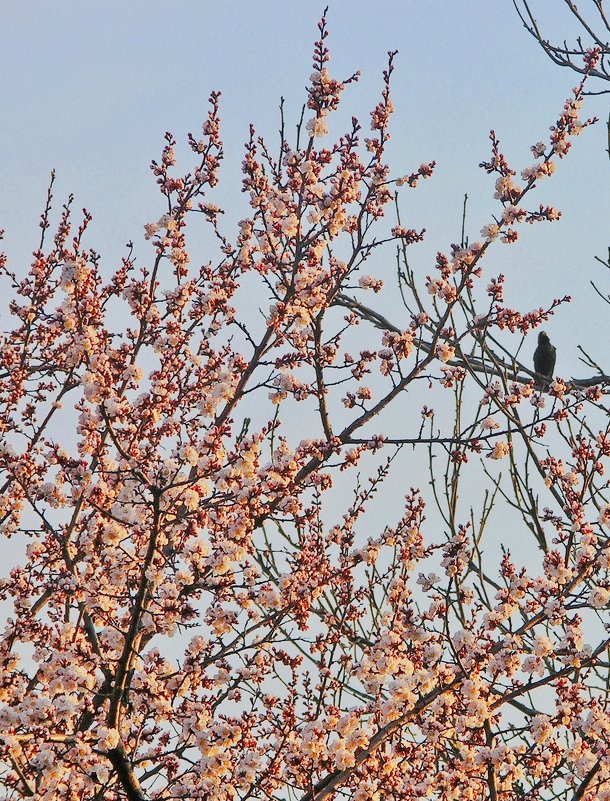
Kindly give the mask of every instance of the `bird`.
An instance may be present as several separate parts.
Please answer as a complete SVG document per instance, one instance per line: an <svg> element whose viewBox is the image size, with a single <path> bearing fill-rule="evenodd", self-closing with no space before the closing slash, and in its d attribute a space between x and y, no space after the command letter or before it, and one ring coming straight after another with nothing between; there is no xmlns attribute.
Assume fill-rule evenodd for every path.
<svg viewBox="0 0 610 801"><path fill-rule="evenodd" d="M534 365L534 369L537 374L536 379L536 389L543 391L548 390L550 382L553 376L556 360L556 348L552 345L546 332L543 331L538 334L538 345L533 355Z"/></svg>

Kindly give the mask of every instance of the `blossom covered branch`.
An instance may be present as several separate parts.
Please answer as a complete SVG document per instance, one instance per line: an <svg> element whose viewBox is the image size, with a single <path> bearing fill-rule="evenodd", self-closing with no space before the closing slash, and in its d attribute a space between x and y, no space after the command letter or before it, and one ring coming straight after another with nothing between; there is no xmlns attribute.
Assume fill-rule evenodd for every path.
<svg viewBox="0 0 610 801"><path fill-rule="evenodd" d="M343 81L331 76L326 16L320 21L303 119L292 142L282 134L278 159L251 127L242 166L247 212L231 237L226 213L212 202L224 155L220 132L220 95L213 92L201 134L188 136L194 167L178 175L173 135L151 168L162 197L161 217L144 225L149 248L138 267L132 244L117 272L107 278L97 253L85 246L90 214L74 228L71 198L63 207L52 238L53 182L41 221L41 241L25 278L2 266L12 327L3 332L0 362L0 531L22 549L0 582L0 598L10 611L0 638L0 782L6 799L35 798L47 801L289 798L316 801L341 793L364 799L557 798L610 799L607 704L610 500L605 472L610 452L606 379L555 380L544 394L514 355L525 337L569 300L560 298L530 311L508 308L490 256L497 243L515 244L520 225L554 222L560 212L528 200L590 122L579 120L584 80L566 103L546 143L533 145L534 163L516 174L491 133L491 158L481 165L493 178L498 213L481 227L481 241L450 246L427 271L412 270L410 254L426 234L395 219L396 202L435 172L434 162L392 170L385 159L393 107L390 90L395 54L391 52L366 135L355 117L346 133L332 137L334 114L357 73ZM195 267L187 235L195 219L208 229L217 247L216 256ZM388 289L381 259L388 247L397 249L398 286ZM402 298L406 324L391 323L385 304ZM510 525L516 556L505 542Z"/></svg>

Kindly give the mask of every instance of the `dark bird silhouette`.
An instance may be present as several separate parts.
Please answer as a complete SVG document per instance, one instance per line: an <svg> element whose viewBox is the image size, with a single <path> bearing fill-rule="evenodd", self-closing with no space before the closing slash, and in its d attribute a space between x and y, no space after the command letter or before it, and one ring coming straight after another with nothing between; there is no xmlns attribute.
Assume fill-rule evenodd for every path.
<svg viewBox="0 0 610 801"><path fill-rule="evenodd" d="M543 331L538 334L538 345L533 355L535 372L539 374L536 378L536 389L543 391L548 390L554 371L556 360L556 349L551 343L546 333Z"/></svg>

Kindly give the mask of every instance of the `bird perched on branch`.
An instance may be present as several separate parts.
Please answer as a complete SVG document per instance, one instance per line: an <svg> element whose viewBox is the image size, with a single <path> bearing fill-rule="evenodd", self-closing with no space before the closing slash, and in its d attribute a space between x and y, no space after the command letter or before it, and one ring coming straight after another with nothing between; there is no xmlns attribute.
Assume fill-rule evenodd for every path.
<svg viewBox="0 0 610 801"><path fill-rule="evenodd" d="M534 367L535 371L538 375L536 378L536 389L543 391L548 390L554 371L556 360L556 349L551 343L546 332L543 331L538 334L538 345L534 353Z"/></svg>

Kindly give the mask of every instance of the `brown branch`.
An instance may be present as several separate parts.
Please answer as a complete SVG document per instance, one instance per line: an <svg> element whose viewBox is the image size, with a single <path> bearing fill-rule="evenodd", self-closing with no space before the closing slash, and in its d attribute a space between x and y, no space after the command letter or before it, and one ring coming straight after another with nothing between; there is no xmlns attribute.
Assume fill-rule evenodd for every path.
<svg viewBox="0 0 610 801"><path fill-rule="evenodd" d="M581 783L578 789L575 793L573 797L572 801L579 801L584 797L585 791L586 793L592 781L595 776L599 771L602 764L598 761L589 771Z"/></svg>
<svg viewBox="0 0 610 801"><path fill-rule="evenodd" d="M324 357L321 345L322 333L322 320L321 315L316 318L314 325L315 349L315 356L314 365L316 381L319 411L321 421L324 433L329 442L333 436L326 400L326 388L323 373L323 361Z"/></svg>
<svg viewBox="0 0 610 801"><path fill-rule="evenodd" d="M330 773L310 790L301 797L300 801L320 801L333 793L348 780L351 775L384 743L391 734L401 728L413 718L430 706L437 697L459 686L465 677L461 674L449 684L440 687L428 694L422 699L408 712L381 728L377 732L371 739L368 747L362 749L355 754L355 762L354 766Z"/></svg>
<svg viewBox="0 0 610 801"><path fill-rule="evenodd" d="M586 74L605 82L610 81L610 73L608 69L608 60L610 56L610 43L601 38L594 28L585 18L572 0L564 0L565 4L576 21L591 40L591 45L597 47L601 52L601 60L598 68L591 69L585 62L585 57L588 48L584 45L579 35L574 46L569 46L564 40L563 45L554 44L544 37L537 21L529 5L528 0L521 0L521 6L517 0L513 0L513 5L525 29L535 39L546 54L553 62L559 66L570 69L582 75ZM599 15L601 27L608 30L609 26L601 4L595 3ZM610 89L603 89L599 91L588 91L584 94L604 94L609 93ZM577 57L582 63L576 61Z"/></svg>
<svg viewBox="0 0 610 801"><path fill-rule="evenodd" d="M534 379L547 378L517 362L511 364L494 354L493 358L496 366L490 366L479 357L473 356L452 359L447 362L448 366L465 368L467 370L503 378L509 376L512 381L523 384L529 383ZM402 330L376 311L345 295L339 294L334 304L343 306L357 313L362 319L366 319L378 328L402 334ZM567 383L568 388L586 388L599 385L610 385L610 375L601 372L597 376L582 378L571 378ZM431 354L433 346L430 342L421 339L417 341L417 346L426 353Z"/></svg>
<svg viewBox="0 0 610 801"><path fill-rule="evenodd" d="M108 757L114 768L129 801L147 801L143 791L121 741L116 747L108 751Z"/></svg>
<svg viewBox="0 0 610 801"><path fill-rule="evenodd" d="M122 652L118 661L109 708L108 719L108 724L112 729L119 726L122 706L127 679L133 659L137 652L138 647L137 643L141 635L141 623L142 617L147 608L147 604L149 597L149 584L148 571L154 559L159 531L161 490L153 490L153 514L152 529L146 555L142 568L140 583L135 600L129 628L125 638Z"/></svg>
<svg viewBox="0 0 610 801"><path fill-rule="evenodd" d="M350 777L388 738L392 734L428 708L438 696L459 688L468 674L462 669L450 683L437 688L425 696L410 710L395 720L378 730L371 739L368 746L357 751L355 755L355 764L351 767L330 773L310 790L301 797L300 801L321 801L345 783ZM606 639L587 659L582 660L578 669L570 665L536 682L524 685L510 692L505 692L494 706L495 709L505 701L526 693L537 687L547 684L557 677L565 676L593 662L597 655L607 648L610 640ZM523 624L518 630L513 635L519 638L549 617L548 612L542 611ZM572 580L564 586L563 595L569 593L585 578L589 568L588 562ZM490 650L491 655L497 654L502 648L502 642L497 642ZM583 796L574 796L576 801ZM594 561L595 555L590 562Z"/></svg>

